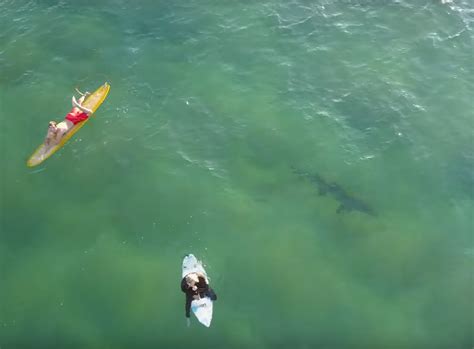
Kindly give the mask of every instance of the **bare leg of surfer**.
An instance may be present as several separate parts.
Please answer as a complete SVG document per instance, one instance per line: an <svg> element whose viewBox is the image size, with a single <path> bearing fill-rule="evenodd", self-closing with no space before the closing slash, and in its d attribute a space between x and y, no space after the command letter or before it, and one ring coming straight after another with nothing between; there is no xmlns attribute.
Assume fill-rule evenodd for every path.
<svg viewBox="0 0 474 349"><path fill-rule="evenodd" d="M91 94L91 93L87 91L84 93L83 93L79 90L77 89L79 88L75 88L76 92L80 95L84 97L86 97Z"/></svg>
<svg viewBox="0 0 474 349"><path fill-rule="evenodd" d="M76 100L75 96L72 97L72 101L73 109L77 109L77 111L81 111L88 114L91 114L93 111L83 106L82 105L86 97L86 93L79 98L79 100Z"/></svg>
<svg viewBox="0 0 474 349"><path fill-rule="evenodd" d="M82 104L84 101L86 96L84 95L83 95L79 98L78 103L82 105Z"/></svg>

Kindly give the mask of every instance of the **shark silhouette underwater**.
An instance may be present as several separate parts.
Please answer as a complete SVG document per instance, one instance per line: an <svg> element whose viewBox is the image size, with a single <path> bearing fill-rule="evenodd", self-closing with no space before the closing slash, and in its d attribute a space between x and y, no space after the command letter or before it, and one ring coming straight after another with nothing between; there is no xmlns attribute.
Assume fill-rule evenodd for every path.
<svg viewBox="0 0 474 349"><path fill-rule="evenodd" d="M336 211L338 214L341 213L354 211L363 213L375 217L376 213L371 207L361 200L352 196L343 188L338 184L334 182L330 183L325 180L319 175L315 173L309 173L292 167L292 171L301 178L305 179L316 186L320 196L328 195L331 196L340 204Z"/></svg>

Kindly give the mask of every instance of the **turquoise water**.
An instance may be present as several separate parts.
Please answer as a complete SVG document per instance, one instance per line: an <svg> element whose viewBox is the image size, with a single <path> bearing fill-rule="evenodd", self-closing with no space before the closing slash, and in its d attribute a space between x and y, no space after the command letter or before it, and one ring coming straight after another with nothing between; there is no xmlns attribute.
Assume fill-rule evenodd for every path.
<svg viewBox="0 0 474 349"><path fill-rule="evenodd" d="M471 0L456 0L447 6L434 1L340 0L245 1L0 0L0 221L0 348L394 348L473 348L473 336L474 93L474 9ZM105 81L111 82L111 93L94 118L63 149L38 167L26 168L25 161L43 139L49 119L61 119L68 111L75 86L92 91ZM192 252L203 260L218 296L211 328L200 326L195 319L187 329L184 316L184 297L179 288L182 255Z"/></svg>

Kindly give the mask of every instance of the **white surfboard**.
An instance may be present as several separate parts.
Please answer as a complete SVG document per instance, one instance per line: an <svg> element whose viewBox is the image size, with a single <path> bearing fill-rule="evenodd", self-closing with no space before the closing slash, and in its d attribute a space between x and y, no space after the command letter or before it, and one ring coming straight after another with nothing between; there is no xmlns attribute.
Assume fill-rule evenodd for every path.
<svg viewBox="0 0 474 349"><path fill-rule="evenodd" d="M207 327L211 325L213 310L213 302L209 297L205 297L198 300L193 300L191 304L191 309L198 321ZM182 265L182 278L183 278L190 273L199 273L204 275L207 283L209 283L207 274L202 265L193 254L189 254L184 257Z"/></svg>

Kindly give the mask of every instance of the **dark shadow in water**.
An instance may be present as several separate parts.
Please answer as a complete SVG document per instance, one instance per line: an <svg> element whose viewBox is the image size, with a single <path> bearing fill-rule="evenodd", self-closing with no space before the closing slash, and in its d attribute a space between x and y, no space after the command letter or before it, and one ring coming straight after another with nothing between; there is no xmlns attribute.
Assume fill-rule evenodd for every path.
<svg viewBox="0 0 474 349"><path fill-rule="evenodd" d="M345 189L335 182L331 183L327 182L317 173L310 173L291 167L293 172L301 178L308 180L318 188L319 196L328 195L333 197L339 204L336 212L341 213L355 211L363 213L374 217L377 215L375 211L363 201L350 195Z"/></svg>

